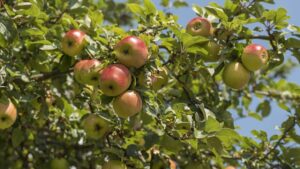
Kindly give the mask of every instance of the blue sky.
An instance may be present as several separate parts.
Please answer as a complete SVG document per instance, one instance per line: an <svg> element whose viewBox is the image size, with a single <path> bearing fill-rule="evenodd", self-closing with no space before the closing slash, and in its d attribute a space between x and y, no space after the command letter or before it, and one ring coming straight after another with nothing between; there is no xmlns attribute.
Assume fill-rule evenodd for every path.
<svg viewBox="0 0 300 169"><path fill-rule="evenodd" d="M283 121L287 119L288 113L277 107L276 103L272 103L272 111L270 115L262 121L257 120L252 118L246 118L235 121L235 124L240 127L239 131L242 135L251 136L251 130L255 129L258 130L264 130L268 133L268 137L274 134L278 134L280 133L276 127L276 126L280 126ZM275 9L281 7L287 9L289 17L290 15L291 17L288 23L300 26L299 14L300 0L275 0L275 5L266 4L266 7L270 9ZM183 8L175 9L167 9L170 11L180 17L178 22L182 25L185 26L190 19L196 16L195 12L191 8L191 6ZM219 4L223 4L225 0L186 0L190 5L195 4L202 6L206 5L210 2L215 2ZM294 69L290 75L289 74L288 80L295 83L300 84L300 78L297 74L300 70L300 66L299 68ZM256 98L252 105L252 111L255 111L256 106L260 102ZM261 44L269 48L269 44L265 42L260 41L255 43ZM152 0L160 10L159 4L160 0ZM284 58L291 58L295 63L297 60L287 54Z"/></svg>

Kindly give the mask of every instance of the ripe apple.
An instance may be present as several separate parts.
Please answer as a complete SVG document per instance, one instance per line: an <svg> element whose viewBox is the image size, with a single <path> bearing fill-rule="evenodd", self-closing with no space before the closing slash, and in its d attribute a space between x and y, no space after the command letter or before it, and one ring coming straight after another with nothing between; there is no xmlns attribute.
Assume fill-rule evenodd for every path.
<svg viewBox="0 0 300 169"><path fill-rule="evenodd" d="M138 83L142 86L147 86L147 82L153 90L158 90L162 88L162 87L168 83L168 71L167 69L163 67L164 68L160 68L153 72L151 72L150 79L146 79L146 74L143 72L141 72L138 76Z"/></svg>
<svg viewBox="0 0 300 169"><path fill-rule="evenodd" d="M177 167L177 165L175 161L171 160L169 160L170 168L171 169L176 169Z"/></svg>
<svg viewBox="0 0 300 169"><path fill-rule="evenodd" d="M97 115L93 114L89 114L83 121L83 127L85 131L88 138L95 139L99 139L103 137L109 130L110 129L109 124L106 120Z"/></svg>
<svg viewBox="0 0 300 169"><path fill-rule="evenodd" d="M5 129L10 127L15 123L17 116L17 111L14 105L14 104L9 101L1 101L0 104L0 129Z"/></svg>
<svg viewBox="0 0 300 169"><path fill-rule="evenodd" d="M50 165L51 167L51 169L69 169L69 165L68 161L64 158L56 158L52 160Z"/></svg>
<svg viewBox="0 0 300 169"><path fill-rule="evenodd" d="M203 59L205 61L210 62L214 62L218 61L220 57L219 53L220 49L220 46L216 43L213 41L211 41L207 43L205 47L206 51L207 49L208 55L204 56Z"/></svg>
<svg viewBox="0 0 300 169"><path fill-rule="evenodd" d="M119 95L129 88L131 81L132 80L130 71L123 65L119 64L112 64L103 69L100 73L99 83L100 91L101 89L103 93L108 96L115 96Z"/></svg>
<svg viewBox="0 0 300 169"><path fill-rule="evenodd" d="M249 70L251 71L255 71L259 69L267 63L269 57L268 54L267 50L262 46L257 44L251 44L247 46L246 46L243 51L242 57L241 57L243 65Z"/></svg>
<svg viewBox="0 0 300 169"><path fill-rule="evenodd" d="M225 84L231 88L239 90L245 87L248 83L250 79L250 72L239 62L235 62L237 61L230 63L225 66L223 72L222 77Z"/></svg>
<svg viewBox="0 0 300 169"><path fill-rule="evenodd" d="M236 167L232 166L228 166L224 169L236 169Z"/></svg>
<svg viewBox="0 0 300 169"><path fill-rule="evenodd" d="M133 67L138 68L144 65L145 63L148 59L148 49L144 41L139 38L135 36L129 36L119 41L121 42L118 42L115 48L115 53L117 58L119 62L129 67Z"/></svg>
<svg viewBox="0 0 300 169"><path fill-rule="evenodd" d="M79 54L82 50L84 47L86 43L85 38L85 33L79 30L69 30L64 36L62 40L62 51L66 54L70 56L74 56Z"/></svg>
<svg viewBox="0 0 300 169"><path fill-rule="evenodd" d="M142 100L139 94L135 91L129 90L115 98L113 101L113 108L115 112L118 116L123 118L127 118L136 114L142 110Z"/></svg>
<svg viewBox="0 0 300 169"><path fill-rule="evenodd" d="M98 85L99 81L99 71L101 68L101 62L95 59L89 59L85 60L81 60L75 64L74 69L74 76L76 80L77 81L82 84L86 84L95 86Z"/></svg>
<svg viewBox="0 0 300 169"><path fill-rule="evenodd" d="M120 161L115 160L111 160L107 162L102 166L102 169L127 169L126 165Z"/></svg>
<svg viewBox="0 0 300 169"><path fill-rule="evenodd" d="M186 32L194 36L200 35L201 36L207 37L213 34L213 28L210 22L205 18L200 17L196 17L189 21L186 27Z"/></svg>

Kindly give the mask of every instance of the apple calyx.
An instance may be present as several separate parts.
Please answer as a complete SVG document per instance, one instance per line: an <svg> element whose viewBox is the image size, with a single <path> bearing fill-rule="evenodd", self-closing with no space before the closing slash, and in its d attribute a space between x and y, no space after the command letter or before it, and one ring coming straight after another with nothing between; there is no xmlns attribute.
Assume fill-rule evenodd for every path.
<svg viewBox="0 0 300 169"><path fill-rule="evenodd" d="M212 25L208 19L201 17L196 17L189 21L186 27L186 32L190 34L190 35L197 36L202 36L207 37L212 35L213 33L213 29Z"/></svg>

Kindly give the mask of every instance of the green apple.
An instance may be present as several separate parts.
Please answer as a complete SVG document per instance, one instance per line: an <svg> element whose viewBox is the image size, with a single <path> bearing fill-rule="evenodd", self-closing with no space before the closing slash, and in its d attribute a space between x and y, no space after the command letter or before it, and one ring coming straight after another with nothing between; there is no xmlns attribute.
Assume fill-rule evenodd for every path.
<svg viewBox="0 0 300 169"><path fill-rule="evenodd" d="M127 118L136 114L142 110L142 100L139 94L135 91L129 90L120 95L113 100L113 108L115 112L118 116L123 118Z"/></svg>
<svg viewBox="0 0 300 169"><path fill-rule="evenodd" d="M251 71L255 71L266 65L267 62L269 58L267 50L262 46L257 44L251 44L247 46L246 46L243 51L242 57L241 57L243 65L249 70Z"/></svg>
<svg viewBox="0 0 300 169"><path fill-rule="evenodd" d="M17 116L17 112L16 108L13 103L12 103L9 101L1 101L0 104L0 129L6 129L10 127L15 123Z"/></svg>
<svg viewBox="0 0 300 169"><path fill-rule="evenodd" d="M115 48L115 54L117 58L120 63L125 65L129 67L132 67L139 68L145 64L148 59L148 49L144 41L139 38L135 36L129 36L119 41L121 42L118 42Z"/></svg>
<svg viewBox="0 0 300 169"><path fill-rule="evenodd" d="M68 161L64 158L56 158L52 160L50 164L50 168L53 169L69 169L69 165Z"/></svg>
<svg viewBox="0 0 300 169"><path fill-rule="evenodd" d="M204 56L203 59L204 61L209 62L215 62L219 60L220 58L219 52L220 50L220 46L216 43L214 41L210 41L206 44L205 49L207 50L208 54L209 55Z"/></svg>
<svg viewBox="0 0 300 169"><path fill-rule="evenodd" d="M186 32L194 36L202 36L207 37L212 35L213 33L213 29L212 25L209 20L205 19L207 18L200 17L196 17L189 21L186 27Z"/></svg>
<svg viewBox="0 0 300 169"><path fill-rule="evenodd" d="M86 37L85 33L79 30L69 30L64 36L62 40L62 51L66 54L70 56L74 56L79 54L82 50L86 44L85 35Z"/></svg>
<svg viewBox="0 0 300 169"><path fill-rule="evenodd" d="M107 162L102 166L102 169L127 169L126 165L120 161L115 160L111 160Z"/></svg>
<svg viewBox="0 0 300 169"><path fill-rule="evenodd" d="M239 62L235 62L237 61L225 65L222 76L224 83L231 88L239 90L244 88L248 83L250 79L250 72Z"/></svg>
<svg viewBox="0 0 300 169"><path fill-rule="evenodd" d="M93 139L99 139L103 137L109 130L110 128L109 124L106 120L99 116L94 114L89 114L83 121L83 128L86 133L87 137Z"/></svg>
<svg viewBox="0 0 300 169"><path fill-rule="evenodd" d="M100 73L99 84L100 89L105 95L110 96L115 96L119 95L124 92L128 89L131 83L131 79L132 80L130 71L124 65L118 64L112 64L103 69Z"/></svg>
<svg viewBox="0 0 300 169"><path fill-rule="evenodd" d="M99 84L99 79L100 75L99 72L101 68L101 62L95 59L88 59L86 60L81 60L75 64L74 69L74 76L76 80L77 81L82 84L86 84L95 86Z"/></svg>

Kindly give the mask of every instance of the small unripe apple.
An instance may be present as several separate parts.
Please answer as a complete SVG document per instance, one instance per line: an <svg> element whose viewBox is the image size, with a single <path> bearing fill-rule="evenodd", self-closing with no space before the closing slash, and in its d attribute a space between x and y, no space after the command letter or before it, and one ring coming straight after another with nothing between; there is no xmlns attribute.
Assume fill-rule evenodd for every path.
<svg viewBox="0 0 300 169"><path fill-rule="evenodd" d="M115 48L115 53L117 58L120 63L125 65L129 67L133 67L138 68L144 65L148 59L148 49L144 41L139 38L135 36L129 36L119 41L121 42L118 42Z"/></svg>
<svg viewBox="0 0 300 169"><path fill-rule="evenodd" d="M196 17L189 21L189 22L186 27L186 32L194 36L198 36L196 35L207 37L213 34L213 28L210 22L210 21L205 18L200 17Z"/></svg>
<svg viewBox="0 0 300 169"><path fill-rule="evenodd" d="M95 139L99 139L101 138L109 131L110 127L108 122L104 119L97 115L93 114L89 114L83 121L83 127L85 131L88 138Z"/></svg>
<svg viewBox="0 0 300 169"><path fill-rule="evenodd" d="M247 46L246 46L243 51L242 57L241 57L243 65L249 70L251 71L255 71L266 65L267 62L269 58L267 50L262 46L257 44L251 44Z"/></svg>
<svg viewBox="0 0 300 169"><path fill-rule="evenodd" d="M75 64L74 69L74 76L76 80L77 81L82 84L94 85L94 86L98 85L99 81L99 76L100 76L99 72L101 68L101 62L95 59L89 59L85 60L81 60Z"/></svg>
<svg viewBox="0 0 300 169"><path fill-rule="evenodd" d="M68 161L64 158L56 158L52 160L50 166L51 169L69 169L69 165Z"/></svg>
<svg viewBox="0 0 300 169"><path fill-rule="evenodd" d="M9 101L1 101L0 106L0 129L6 129L10 127L15 123L17 116L17 111L14 105L14 104Z"/></svg>
<svg viewBox="0 0 300 169"><path fill-rule="evenodd" d="M86 36L85 33L79 30L69 30L64 36L62 40L62 51L66 54L70 56L74 56L79 54L81 52L85 45L86 44L85 37Z"/></svg>
<svg viewBox="0 0 300 169"><path fill-rule="evenodd" d="M220 50L220 46L216 43L213 41L211 41L207 43L205 47L206 51L207 49L208 55L204 56L203 59L204 61L209 62L215 62L219 60L220 58L219 52Z"/></svg>
<svg viewBox="0 0 300 169"><path fill-rule="evenodd" d="M234 62L227 64L224 68L222 76L224 83L231 88L239 90L244 88L248 83L250 79L250 72L239 62Z"/></svg>
<svg viewBox="0 0 300 169"><path fill-rule="evenodd" d="M150 77L146 79L146 75L147 76L144 72L141 72L138 76L138 82L141 86L145 86L149 85L153 90L158 90L162 88L162 87L168 83L168 71L167 69L163 67L164 68L160 68L153 72L152 71Z"/></svg>
<svg viewBox="0 0 300 169"><path fill-rule="evenodd" d="M100 89L105 95L110 96L115 96L119 95L128 89L131 83L132 77L131 79L131 74L127 67L123 66L125 65L117 64L112 64L103 69L100 73L99 84Z"/></svg>
<svg viewBox="0 0 300 169"><path fill-rule="evenodd" d="M142 100L139 94L135 91L129 90L120 95L113 100L113 108L115 112L118 116L123 118L127 118L136 114L142 110Z"/></svg>
<svg viewBox="0 0 300 169"><path fill-rule="evenodd" d="M102 166L102 169L127 169L126 165L120 161L115 160L111 160L107 162Z"/></svg>

